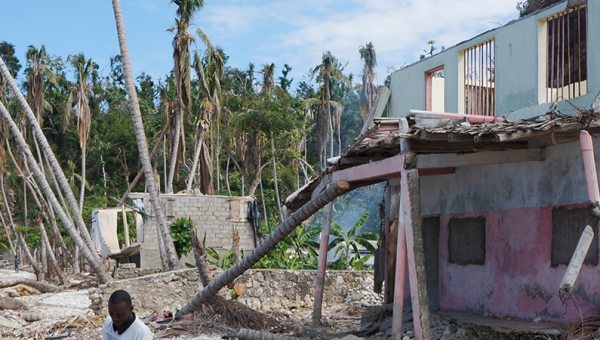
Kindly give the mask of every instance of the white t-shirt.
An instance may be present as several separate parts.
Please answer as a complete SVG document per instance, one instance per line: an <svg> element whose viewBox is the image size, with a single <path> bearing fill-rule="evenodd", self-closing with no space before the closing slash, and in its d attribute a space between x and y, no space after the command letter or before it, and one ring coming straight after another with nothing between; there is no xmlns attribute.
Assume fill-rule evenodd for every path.
<svg viewBox="0 0 600 340"><path fill-rule="evenodd" d="M102 340L153 340L153 334L149 329L141 320L136 317L135 321L130 326L123 334L119 334L113 330L113 324L112 320L110 316L108 316L104 324L102 332Z"/></svg>

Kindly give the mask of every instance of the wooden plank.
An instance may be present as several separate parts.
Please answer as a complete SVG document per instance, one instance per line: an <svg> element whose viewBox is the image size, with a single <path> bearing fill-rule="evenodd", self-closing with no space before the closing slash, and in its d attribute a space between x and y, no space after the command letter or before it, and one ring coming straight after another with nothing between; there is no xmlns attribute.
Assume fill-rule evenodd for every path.
<svg viewBox="0 0 600 340"><path fill-rule="evenodd" d="M402 340L402 320L404 296L406 261L407 254L405 228L401 226L397 228L397 236L396 259L394 283L393 309L392 326L392 340Z"/></svg>
<svg viewBox="0 0 600 340"><path fill-rule="evenodd" d="M396 257L398 229L398 221L391 221L389 228L388 236L387 241L387 246L386 275L386 281L385 285L384 298L385 304L389 304L393 302L395 282Z"/></svg>
<svg viewBox="0 0 600 340"><path fill-rule="evenodd" d="M391 94L391 91L385 86L380 86L377 92L377 97L376 95L375 101L368 114L364 124L361 130L361 135L365 133L369 128L372 124L375 117L380 117L383 113Z"/></svg>
<svg viewBox="0 0 600 340"><path fill-rule="evenodd" d="M431 339L430 333L429 316L429 304L428 300L424 250L420 203L420 190L418 170L414 169L410 170L403 170L401 174L401 202L403 210L402 215L402 220L406 232L407 258L414 323L415 337L418 340L427 340Z"/></svg>
<svg viewBox="0 0 600 340"><path fill-rule="evenodd" d="M534 149L480 152L469 154L439 154L417 155L417 168L422 169L438 168L475 166L495 164L504 164L545 160L545 149L540 148Z"/></svg>
<svg viewBox="0 0 600 340"><path fill-rule="evenodd" d="M397 177L404 166L404 155L397 155L387 159L362 165L338 171L332 174L331 182L336 182L340 180L351 182L370 180L381 178L388 178Z"/></svg>

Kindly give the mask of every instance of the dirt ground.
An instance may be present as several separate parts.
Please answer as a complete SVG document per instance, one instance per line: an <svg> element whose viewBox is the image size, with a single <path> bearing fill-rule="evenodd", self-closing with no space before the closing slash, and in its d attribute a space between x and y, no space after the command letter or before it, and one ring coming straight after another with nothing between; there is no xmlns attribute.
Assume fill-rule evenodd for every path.
<svg viewBox="0 0 600 340"><path fill-rule="evenodd" d="M79 339L84 340L101 338L101 331L104 320L94 314L89 307L91 303L87 289L71 288L63 292L24 296L16 298L28 306L27 310L23 309L13 310L0 310L0 339ZM148 325L157 338L198 339L204 340L221 339L225 336L235 335L238 330L220 324L219 320L204 320L189 322L176 322L172 324L160 324L152 321ZM360 317L364 309L356 306L334 306L323 311L323 322L331 329L328 334L333 335L347 330L360 328ZM304 325L312 316L312 310L295 310L287 313L274 315L288 331L292 331L295 327ZM7 279L17 277L35 280L35 275L25 271L16 274L13 270L0 270L0 279ZM33 322L26 322L23 316L27 313L42 314L42 320ZM84 276L77 279L71 278L71 285L76 287L86 280ZM4 289L0 288L0 295Z"/></svg>
<svg viewBox="0 0 600 340"><path fill-rule="evenodd" d="M88 296L87 283L89 279L84 275L70 278L72 288L60 293L50 293L17 297L29 308L12 310L0 308L0 339L72 339L82 340L101 339L101 331L104 319L94 314L90 308L91 302ZM391 326L390 311L384 312L385 306L374 307L353 303L346 303L323 309L322 327L315 329L308 324L312 319L312 309L296 309L267 314L277 320L271 332L289 335L292 331L299 338L342 339L351 332L362 332L363 337L349 337L344 339L367 339L376 340L391 339L385 333ZM509 318L485 317L480 316L478 320L460 320L464 315L443 315L443 313L431 313L430 320L432 339L454 340L459 339L557 339L561 329L555 329L555 325L539 323L532 326L532 320L517 324ZM240 329L228 326L221 317L208 314L195 314L195 319L163 323L156 323L152 317L142 318L155 335L155 339L172 338L187 340L195 339L202 340L225 339L224 335L234 339ZM409 306L403 313L403 340L413 339L412 322L412 313ZM0 281L16 277L35 279L35 275L23 271L18 274L11 270L0 270ZM41 321L26 322L26 315L32 313ZM6 289L0 288L0 297L7 294ZM527 333L537 327L537 334ZM521 327L523 331L517 332L513 330ZM473 327L475 323L486 327ZM366 319L361 326L361 316ZM508 327L510 331L503 331Z"/></svg>

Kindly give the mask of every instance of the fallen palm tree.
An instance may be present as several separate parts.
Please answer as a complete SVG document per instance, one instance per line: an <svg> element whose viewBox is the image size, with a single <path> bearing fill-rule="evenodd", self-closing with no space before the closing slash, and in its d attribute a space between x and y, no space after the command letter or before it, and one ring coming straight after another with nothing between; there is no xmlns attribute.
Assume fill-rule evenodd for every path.
<svg viewBox="0 0 600 340"><path fill-rule="evenodd" d="M0 280L0 288L3 288L15 286L21 284L32 287L38 290L43 293L52 293L61 292L65 290L54 285L37 281L19 277L15 278L11 278L5 279Z"/></svg>
<svg viewBox="0 0 600 340"><path fill-rule="evenodd" d="M266 255L280 242L304 221L337 197L351 190L348 182L344 181L339 181L330 186L316 197L290 216L281 224L276 228L272 234L247 256L235 265L226 271L202 290L177 313L176 317L181 317L186 314L191 313L197 310L205 303L213 299L217 296L218 291L232 282L259 261Z"/></svg>

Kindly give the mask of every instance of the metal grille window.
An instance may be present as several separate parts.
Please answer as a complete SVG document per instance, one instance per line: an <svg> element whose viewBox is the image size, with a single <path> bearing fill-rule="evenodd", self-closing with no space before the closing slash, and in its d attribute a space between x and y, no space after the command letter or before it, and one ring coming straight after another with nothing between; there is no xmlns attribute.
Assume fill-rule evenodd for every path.
<svg viewBox="0 0 600 340"><path fill-rule="evenodd" d="M464 50L464 88L465 114L491 116L495 116L495 46L494 39L491 39L477 45Z"/></svg>
<svg viewBox="0 0 600 340"><path fill-rule="evenodd" d="M588 93L587 76L587 5L559 13L546 19L547 39L546 102L568 99Z"/></svg>

